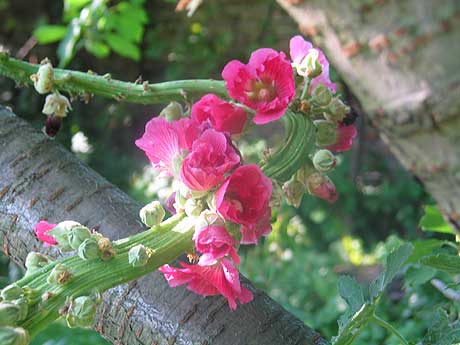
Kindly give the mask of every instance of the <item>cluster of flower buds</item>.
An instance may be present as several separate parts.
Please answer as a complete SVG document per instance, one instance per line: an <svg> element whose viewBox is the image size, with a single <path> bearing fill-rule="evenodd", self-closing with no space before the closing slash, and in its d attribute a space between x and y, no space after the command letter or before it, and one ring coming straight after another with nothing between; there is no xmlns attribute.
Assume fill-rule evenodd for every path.
<svg viewBox="0 0 460 345"><path fill-rule="evenodd" d="M68 111L72 109L69 99L65 96L61 94L56 90L54 88L56 80L52 64L46 59L42 61L42 62L36 74L32 74L30 78L34 83L35 90L40 94L48 94L45 100L45 104L42 111L47 117L44 130L48 136L53 137L57 134L62 125L62 118L67 116Z"/></svg>
<svg viewBox="0 0 460 345"><path fill-rule="evenodd" d="M181 267L165 265L160 268L170 286L187 284L187 288L201 295L222 295L227 299L231 309L235 309L238 301L244 304L252 299L252 293L241 285L236 265L241 261L236 251L241 244L256 244L261 237L270 234L272 183L257 164L244 164L236 142L245 130L249 121L261 125L278 120L290 109L298 116L307 117L316 127L316 144L309 156L301 158L306 162L283 186L288 202L298 207L306 190L316 196L332 202L338 198L335 187L326 174L334 168L337 162L333 152L349 150L354 135L344 135L344 130L349 131L342 122L348 109L335 94L337 86L329 80L329 64L322 52L297 35L291 41L291 62L287 59L284 53L269 49L260 49L253 52L247 64L237 61L230 61L224 68L222 73L229 95L235 102L224 100L213 94L207 94L193 104L189 113L185 113L180 104L173 102L164 109L161 114L148 122L142 137L135 144L144 151L155 169L173 178L178 186L167 202L166 208L172 213L184 213L195 224L193 237L195 252L190 255L190 263L181 262ZM139 216L147 226L154 226L163 220L164 210L158 202L153 202L142 209ZM145 265L149 259L149 248L139 245L131 249L129 259L133 266ZM296 80L298 86L304 86L302 93L296 94ZM281 181L274 180L275 186Z"/></svg>

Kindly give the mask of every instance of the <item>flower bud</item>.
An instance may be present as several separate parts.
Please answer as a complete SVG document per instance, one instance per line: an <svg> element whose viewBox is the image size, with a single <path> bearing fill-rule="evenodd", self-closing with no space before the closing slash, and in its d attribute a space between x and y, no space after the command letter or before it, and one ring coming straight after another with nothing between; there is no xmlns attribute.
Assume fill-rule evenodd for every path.
<svg viewBox="0 0 460 345"><path fill-rule="evenodd" d="M47 96L45 100L45 104L42 112L46 115L55 117L62 118L66 117L69 110L72 110L71 104L66 96L59 94L54 93Z"/></svg>
<svg viewBox="0 0 460 345"><path fill-rule="evenodd" d="M315 103L320 106L324 107L330 104L332 99L333 94L329 88L322 84L320 84L314 88L312 94L314 103Z"/></svg>
<svg viewBox="0 0 460 345"><path fill-rule="evenodd" d="M326 176L325 176L320 173L313 173L308 177L307 186L309 193L315 196L328 201L332 203L338 200L338 194L335 186L331 180Z"/></svg>
<svg viewBox="0 0 460 345"><path fill-rule="evenodd" d="M70 229L68 233L68 241L71 248L77 250L82 243L91 236L91 232L90 231L87 227L83 226L75 226Z"/></svg>
<svg viewBox="0 0 460 345"><path fill-rule="evenodd" d="M176 192L175 195L175 201L174 206L177 212L180 212L184 210L187 199L186 198L182 196L180 192Z"/></svg>
<svg viewBox="0 0 460 345"><path fill-rule="evenodd" d="M135 246L130 249L128 254L129 258L129 263L134 267L139 267L144 266L147 264L150 257L153 251L152 249L148 248L141 244Z"/></svg>
<svg viewBox="0 0 460 345"><path fill-rule="evenodd" d="M314 123L317 129L316 138L316 142L318 146L326 146L334 144L336 142L337 136L336 124L325 120L315 120Z"/></svg>
<svg viewBox="0 0 460 345"><path fill-rule="evenodd" d="M322 74L322 66L319 60L319 51L316 49L310 49L308 54L302 61L299 66L295 66L298 74L305 77L314 78Z"/></svg>
<svg viewBox="0 0 460 345"><path fill-rule="evenodd" d="M1 298L5 301L9 301L17 299L21 297L24 293L23 289L19 286L15 284L13 284L6 286L1 292Z"/></svg>
<svg viewBox="0 0 460 345"><path fill-rule="evenodd" d="M284 192L286 199L287 203L297 208L300 206L305 190L305 188L303 184L293 177L292 179L285 183L284 184L282 188Z"/></svg>
<svg viewBox="0 0 460 345"><path fill-rule="evenodd" d="M195 199L191 198L186 201L185 206L185 212L187 216L192 217L196 217L200 215L203 209L203 202L199 199Z"/></svg>
<svg viewBox="0 0 460 345"><path fill-rule="evenodd" d="M70 280L71 276L70 272L67 269L63 264L58 263L52 270L49 274L47 279L47 283L51 285L62 285L66 283Z"/></svg>
<svg viewBox="0 0 460 345"><path fill-rule="evenodd" d="M39 94L46 94L52 91L53 86L54 82L54 72L52 64L48 62L41 65L38 70L37 74L32 74L30 79L34 81L34 86L36 90Z"/></svg>
<svg viewBox="0 0 460 345"><path fill-rule="evenodd" d="M324 149L322 149L317 151L314 155L312 160L314 166L319 172L326 173L332 170L336 166L337 160L333 153L331 151Z"/></svg>
<svg viewBox="0 0 460 345"><path fill-rule="evenodd" d="M96 315L97 303L91 297L87 296L81 296L72 301L69 307L66 317L67 324L69 328L82 327L88 327L92 325L94 321L95 313Z"/></svg>
<svg viewBox="0 0 460 345"><path fill-rule="evenodd" d="M28 286L26 286L23 288L23 292L24 296L27 300L34 300L40 296L40 292L38 289L32 288Z"/></svg>
<svg viewBox="0 0 460 345"><path fill-rule="evenodd" d="M75 227L83 227L80 223L72 221L65 221L58 223L56 227L55 227L47 233L52 236L53 236L58 243L58 247L62 252L74 250L69 244L69 240L68 236L71 229Z"/></svg>
<svg viewBox="0 0 460 345"><path fill-rule="evenodd" d="M350 112L350 108L346 105L338 98L333 98L329 105L328 104L328 109L326 113L325 114L326 119L333 122L337 123L338 122L342 122L347 114Z"/></svg>
<svg viewBox="0 0 460 345"><path fill-rule="evenodd" d="M21 321L27 318L29 308L28 301L23 297L11 301L11 303L12 303L19 307L18 321Z"/></svg>
<svg viewBox="0 0 460 345"><path fill-rule="evenodd" d="M146 205L141 209L139 214L142 221L146 226L151 227L160 224L163 220L165 216L165 211L163 207L160 203L159 201L154 201Z"/></svg>
<svg viewBox="0 0 460 345"><path fill-rule="evenodd" d="M47 135L52 138L56 136L60 129L62 125L62 119L58 117L52 116L48 116L46 120L44 130Z"/></svg>
<svg viewBox="0 0 460 345"><path fill-rule="evenodd" d="M159 115L160 117L164 117L167 121L174 121L180 119L183 115L183 109L181 104L175 101L172 101L161 111Z"/></svg>
<svg viewBox="0 0 460 345"><path fill-rule="evenodd" d="M18 321L20 320L21 312L21 310L19 306L11 302L0 302L0 326L4 326L13 325Z"/></svg>
<svg viewBox="0 0 460 345"><path fill-rule="evenodd" d="M107 261L111 259L115 256L115 250L114 250L111 242L110 239L109 239L105 237L101 236L97 239L100 253L100 256L102 260Z"/></svg>
<svg viewBox="0 0 460 345"><path fill-rule="evenodd" d="M42 254L35 252L30 252L27 256L25 262L25 266L27 270L26 275L29 275L44 267L50 263L52 261L48 257Z"/></svg>
<svg viewBox="0 0 460 345"><path fill-rule="evenodd" d="M4 327L0 327L0 344L5 345L28 345L30 341L30 338L26 330L22 328Z"/></svg>
<svg viewBox="0 0 460 345"><path fill-rule="evenodd" d="M219 226L223 227L225 226L225 222L223 220L217 213L207 209L203 210L195 223L195 231L198 231L203 228L206 227L213 225L214 226Z"/></svg>
<svg viewBox="0 0 460 345"><path fill-rule="evenodd" d="M298 181L302 183L306 188L307 185L307 181L309 176L316 171L311 160L308 159L306 163L297 171L295 176Z"/></svg>
<svg viewBox="0 0 460 345"><path fill-rule="evenodd" d="M101 253L99 247L99 245L97 239L93 237L89 237L82 242L78 248L78 255L81 259L86 260L91 260L99 258Z"/></svg>

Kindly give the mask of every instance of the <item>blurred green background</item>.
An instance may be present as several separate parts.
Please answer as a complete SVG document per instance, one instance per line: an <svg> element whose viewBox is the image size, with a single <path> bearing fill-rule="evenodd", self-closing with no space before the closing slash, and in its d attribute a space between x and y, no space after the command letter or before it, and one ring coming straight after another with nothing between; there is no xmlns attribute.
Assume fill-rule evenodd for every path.
<svg viewBox="0 0 460 345"><path fill-rule="evenodd" d="M174 11L176 1L157 0L153 1L21 0L0 0L0 44L21 59L37 62L46 57L69 68L85 71L90 70L100 74L111 73L113 78L135 81L139 76L151 82L190 78L219 78L222 67L231 59L246 59L252 50L259 47L272 47L286 51L290 37L297 33L297 26L272 0L253 1L250 7L244 1L208 1L191 17ZM306 195L299 210L283 204L276 214L273 233L259 245L244 248L241 270L256 285L291 312L329 338L337 333L337 320L346 307L336 291L339 274L351 274L361 282L370 282L380 270L381 259L402 240L412 240L427 236L417 228L423 205L433 203L426 192L395 160L365 117L359 116L357 122L359 137L352 152L341 155L338 167L331 176L340 194L339 201L332 205ZM141 202L167 197L167 182L156 178L142 152L134 146L134 140L140 136L148 119L160 111L162 107L125 104L95 97L86 104L75 100L72 104L74 108L56 139L110 181ZM411 339L421 338L430 322L429 312L434 305L450 303L436 290L425 282L434 276L414 267L406 280L396 279L379 307L379 313ZM40 113L44 100L31 89L16 88L11 81L0 78L0 102L13 108L16 113L40 128L46 118ZM87 344L106 344L97 334L88 330L70 330L58 323L35 340L33 344L60 345ZM396 338L390 337L382 328L369 326L355 344L398 344ZM0 286L15 279L21 272L3 256L0 260ZM261 155L264 143L250 142L245 153L254 156ZM348 91L341 85L340 92L346 96ZM333 80L339 81L339 77L333 72Z"/></svg>

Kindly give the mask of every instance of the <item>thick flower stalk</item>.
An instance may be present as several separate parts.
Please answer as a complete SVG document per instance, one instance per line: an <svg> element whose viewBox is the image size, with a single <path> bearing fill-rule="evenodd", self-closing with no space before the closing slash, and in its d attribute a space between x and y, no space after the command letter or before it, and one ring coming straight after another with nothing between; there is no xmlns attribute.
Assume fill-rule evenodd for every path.
<svg viewBox="0 0 460 345"><path fill-rule="evenodd" d="M74 252L71 256L54 261L38 253L30 253L26 261L27 272L25 277L2 291L0 306L0 340L7 339L11 345L24 344L40 330L58 317L65 318L69 327L83 327L91 325L102 292L112 287L137 278L156 269L160 270L171 287L186 285L187 289L204 296L223 295L232 310L253 299L252 293L241 284L237 267L240 262L238 250L241 245L256 244L271 232L271 212L283 192L287 203L298 207L306 193L334 203L338 197L335 186L327 174L335 168L337 161L333 153L349 150L357 131L347 118L348 108L336 94L336 86L329 78L329 64L322 52L298 35L291 40L291 61L284 53L269 49L259 49L252 54L247 64L233 60L224 67L222 74L230 99L223 99L224 92L212 93L214 84L209 84L208 92L194 103L187 113L180 104L173 102L146 124L144 134L134 142L142 150L157 171L172 178L175 188L165 206L154 200L139 211L140 218L149 229L142 233L114 242L74 221L64 221L56 224L40 221L35 228L36 237L48 246L55 246L63 252ZM255 126L279 120L285 123L286 139L276 147L268 149L260 165L245 162L239 150L239 139ZM66 83L61 71L57 73L46 62L32 78L38 91L42 93L55 92L48 97L56 101L61 99L55 87ZM64 102L48 108L64 117L68 108ZM188 262L170 263L184 253L188 254ZM172 215L166 221L165 207ZM177 101L176 94L171 92L171 101Z"/></svg>

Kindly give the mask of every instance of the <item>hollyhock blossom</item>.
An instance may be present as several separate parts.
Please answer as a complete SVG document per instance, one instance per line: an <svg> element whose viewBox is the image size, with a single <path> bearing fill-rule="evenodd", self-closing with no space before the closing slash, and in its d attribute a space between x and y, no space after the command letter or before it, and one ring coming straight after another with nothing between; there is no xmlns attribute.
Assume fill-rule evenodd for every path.
<svg viewBox="0 0 460 345"><path fill-rule="evenodd" d="M292 68L284 53L275 51L274 49L263 48L257 50L252 53L248 63L246 64L236 60L231 61L223 68L222 77L226 82L226 86L230 96L243 104L256 111L256 115L253 121L257 124L263 124L277 120L284 114L290 102L293 98L295 94L295 85Z"/></svg>
<svg viewBox="0 0 460 345"><path fill-rule="evenodd" d="M236 264L240 264L240 259L235 248L237 242L228 232L224 226L216 226L210 225L197 230L194 234L193 239L195 242L196 249L202 253L199 262L200 265L208 265L212 263L216 260L224 257L228 254Z"/></svg>
<svg viewBox="0 0 460 345"><path fill-rule="evenodd" d="M311 49L317 50L319 54L318 60L322 67L322 73L318 76L312 79L310 83L310 93L316 86L321 84L329 88L332 92L336 93L336 84L331 81L329 75L329 63L324 54L319 48L313 48L313 45L309 42L303 39L303 36L298 35L291 38L290 43L290 55L294 66L298 71L302 69L301 67L309 53ZM299 75L308 76L301 72L300 72Z"/></svg>
<svg viewBox="0 0 460 345"><path fill-rule="evenodd" d="M47 223L49 222L44 221L40 221L40 222L36 224L34 231L38 239L39 240L45 243L45 245L55 245L58 243L57 242L53 236L47 234L48 231L54 228L58 224Z"/></svg>
<svg viewBox="0 0 460 345"><path fill-rule="evenodd" d="M172 175L174 171L174 165L175 159L181 155L183 150L187 150L191 148L194 140L199 136L200 132L197 124L190 119L182 119L177 121L169 122L163 118L156 117L149 121L146 125L144 134L140 139L136 140L135 144L144 151L154 167L164 172L168 175Z"/></svg>
<svg viewBox="0 0 460 345"><path fill-rule="evenodd" d="M221 183L225 180L225 174L239 164L240 158L231 144L225 135L212 129L207 129L193 144L191 151L183 161L180 173L182 182L189 188L196 191L205 191L210 189Z"/></svg>
<svg viewBox="0 0 460 345"><path fill-rule="evenodd" d="M229 177L216 192L215 201L217 209L224 219L228 220L241 225L243 238L242 243L256 243L260 236L266 235L270 232L271 228L269 220L271 211L269 205L272 189L272 184L270 179L265 176L257 165L253 164L239 166Z"/></svg>
<svg viewBox="0 0 460 345"><path fill-rule="evenodd" d="M226 298L231 309L235 310L237 306L237 300L242 304L250 302L253 298L252 293L247 289L241 286L238 270L232 264L229 260L224 258L215 262L214 264L205 266L198 264L191 265L181 261L182 268L176 268L169 265L165 265L159 268L159 271L163 273L170 287L174 287L188 283L187 289L204 296L222 295Z"/></svg>
<svg viewBox="0 0 460 345"><path fill-rule="evenodd" d="M336 143L327 147L330 151L337 152L343 152L351 149L353 143L353 139L357 136L357 129L353 124L349 125L345 125L339 122L337 129Z"/></svg>
<svg viewBox="0 0 460 345"><path fill-rule="evenodd" d="M247 119L247 114L243 109L221 99L213 94L207 94L192 106L191 115L192 119L198 123L202 123L206 121L209 121L214 129L221 132L226 132L230 134L238 134L242 132Z"/></svg>

